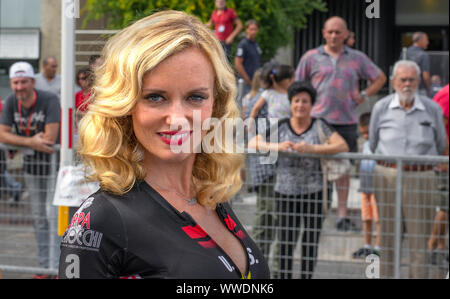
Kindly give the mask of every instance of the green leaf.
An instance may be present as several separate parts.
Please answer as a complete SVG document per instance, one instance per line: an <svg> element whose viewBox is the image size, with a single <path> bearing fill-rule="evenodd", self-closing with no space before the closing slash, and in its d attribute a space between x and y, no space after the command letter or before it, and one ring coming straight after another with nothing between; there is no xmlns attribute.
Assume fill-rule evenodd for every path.
<svg viewBox="0 0 450 299"><path fill-rule="evenodd" d="M263 52L263 59L268 60L272 58L280 47L288 45L292 43L295 30L303 29L306 25L308 16L315 10L326 12L326 3L321 0L227 0L227 6L234 9L243 23L250 19L254 19L258 21L259 27L258 42ZM171 9L183 11L198 17L205 23L209 20L211 14L214 9L214 1L210 0L87 0L81 12L86 13L86 18L83 23L83 27L91 20L97 20L101 18L108 18L108 29L120 29L125 27L133 22L154 12L163 9ZM240 38L236 38L235 45L239 42ZM243 32L239 37L244 36Z"/></svg>

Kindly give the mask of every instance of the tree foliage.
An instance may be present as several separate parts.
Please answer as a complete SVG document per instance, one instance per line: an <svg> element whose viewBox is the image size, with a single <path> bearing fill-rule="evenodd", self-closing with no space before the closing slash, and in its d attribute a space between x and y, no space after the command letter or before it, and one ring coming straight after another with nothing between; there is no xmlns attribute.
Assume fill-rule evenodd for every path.
<svg viewBox="0 0 450 299"><path fill-rule="evenodd" d="M304 28L307 23L307 17L315 10L326 11L326 4L321 0L227 0L227 6L234 9L243 23L250 19L254 19L258 21L259 25L258 41L263 51L263 56L266 61L274 56L278 48L286 46L292 42L294 31ZM85 5L82 11L86 13L86 17L85 22L94 19L107 18L109 29L122 29L136 20L160 10L169 9L184 11L198 17L205 23L208 21L211 14L214 9L214 0L87 0ZM235 41L236 44L243 36L243 33Z"/></svg>

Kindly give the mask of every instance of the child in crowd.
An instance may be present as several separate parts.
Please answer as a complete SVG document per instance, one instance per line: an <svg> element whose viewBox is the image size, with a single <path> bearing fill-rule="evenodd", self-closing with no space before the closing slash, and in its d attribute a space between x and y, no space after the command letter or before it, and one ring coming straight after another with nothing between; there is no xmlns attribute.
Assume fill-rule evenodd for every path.
<svg viewBox="0 0 450 299"><path fill-rule="evenodd" d="M243 97L242 102L242 117L244 120L248 118L253 107L256 102L260 97L264 90L263 86L261 83L261 74L262 70L261 68L255 71L250 92ZM267 117L267 106L263 106L265 107L259 113L258 117Z"/></svg>
<svg viewBox="0 0 450 299"><path fill-rule="evenodd" d="M441 79L439 75L434 75L432 76L431 77L430 95L430 98L434 98L434 97L442 88L443 87L441 83Z"/></svg>
<svg viewBox="0 0 450 299"><path fill-rule="evenodd" d="M294 78L294 69L288 65L275 65L267 71L263 71L262 76L263 85L266 89L253 107L249 116L251 119L256 119L261 109L267 104L268 114L268 119L280 119L289 118L291 113L290 110L290 103L288 99L288 94L287 92L289 87L292 83Z"/></svg>
<svg viewBox="0 0 450 299"><path fill-rule="evenodd" d="M360 167L360 191L362 195L361 210L361 214L363 225L364 239L365 243L364 246L353 253L353 258L364 258L369 255L372 254L380 255L380 227L376 200L374 194L374 178L373 174L376 163L374 160L362 160ZM363 154L372 154L368 140L369 134L370 113L365 113L360 116L359 123L359 129L362 136L365 140L362 151ZM372 248L372 228L373 222L375 223L376 235L375 246Z"/></svg>

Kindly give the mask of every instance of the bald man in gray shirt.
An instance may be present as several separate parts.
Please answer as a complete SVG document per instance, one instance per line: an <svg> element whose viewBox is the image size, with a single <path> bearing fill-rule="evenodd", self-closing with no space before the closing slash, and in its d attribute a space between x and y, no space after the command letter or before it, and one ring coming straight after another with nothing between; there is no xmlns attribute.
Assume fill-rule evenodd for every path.
<svg viewBox="0 0 450 299"><path fill-rule="evenodd" d="M61 76L55 72L57 72L58 65L57 61L55 57L49 57L43 60L43 71L35 75L35 88L39 90L47 91L57 95L59 100L61 95Z"/></svg>
<svg viewBox="0 0 450 299"><path fill-rule="evenodd" d="M402 60L395 65L393 70L392 83L396 92L380 100L373 108L369 132L370 148L375 154L386 155L442 155L447 148L446 133L442 118L441 108L435 103L417 93L420 80L420 69L415 62ZM434 209L438 203L437 178L432 165L420 165L407 164L403 166L403 177L402 210L403 224L409 236L410 268L409 274L411 278L427 278L427 239L430 235L433 223ZM397 167L395 163L379 161L375 169L375 196L379 204L379 210L381 230L381 260L380 273L383 278L392 278L393 274L395 218L395 198Z"/></svg>

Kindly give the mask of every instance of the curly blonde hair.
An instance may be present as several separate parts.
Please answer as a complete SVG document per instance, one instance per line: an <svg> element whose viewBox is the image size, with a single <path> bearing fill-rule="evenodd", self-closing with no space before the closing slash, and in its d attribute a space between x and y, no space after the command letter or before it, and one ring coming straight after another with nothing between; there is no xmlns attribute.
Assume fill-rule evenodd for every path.
<svg viewBox="0 0 450 299"><path fill-rule="evenodd" d="M142 84L144 75L170 56L192 47L200 49L209 59L215 72L214 89L214 101L212 117L222 120L229 118L238 118L240 114L235 102L236 91L235 78L221 45L210 30L198 19L183 12L173 11L163 11L141 19L118 33L109 40L102 53L103 62L96 71L96 79L88 111L80 122L78 152L83 162L91 172L87 179L100 182L101 189L114 194L122 195L129 191L137 181L144 180L146 173L141 164L143 157L143 149L134 134L130 113L138 99L142 97ZM244 155L232 153L196 153L192 181L196 189L198 200L202 205L214 206L231 198L242 186L240 172L244 163Z"/></svg>

